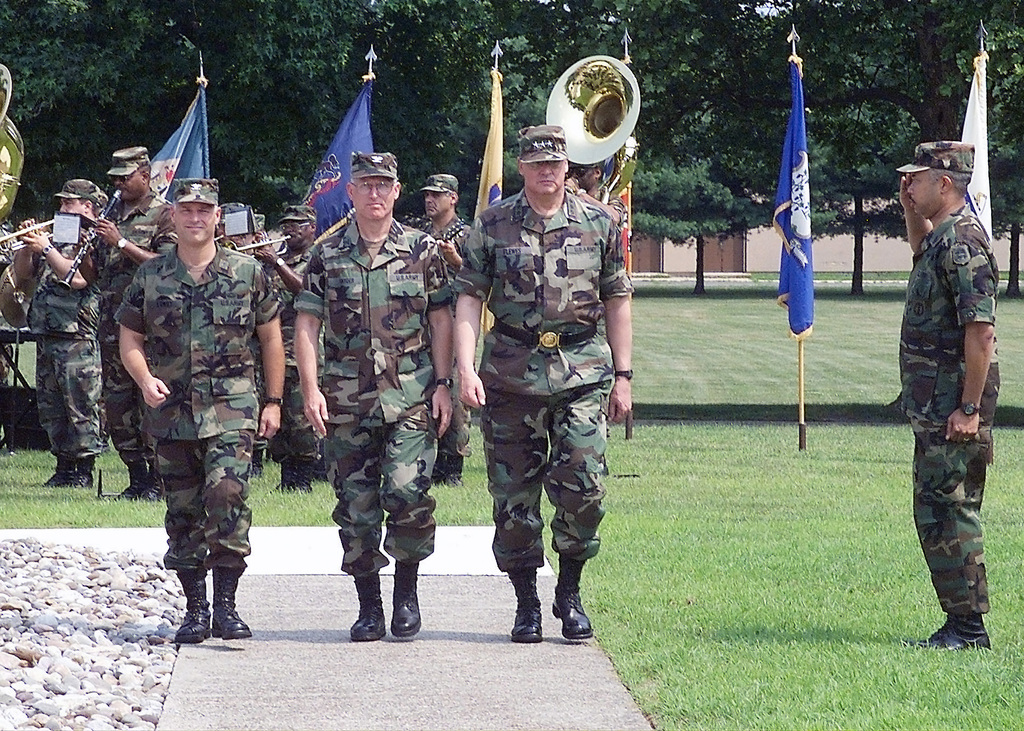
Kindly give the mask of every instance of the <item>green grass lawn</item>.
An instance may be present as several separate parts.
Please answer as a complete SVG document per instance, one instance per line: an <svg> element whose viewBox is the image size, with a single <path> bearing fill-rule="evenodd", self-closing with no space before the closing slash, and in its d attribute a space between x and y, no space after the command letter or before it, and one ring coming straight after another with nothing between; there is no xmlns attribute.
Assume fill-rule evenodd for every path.
<svg viewBox="0 0 1024 731"><path fill-rule="evenodd" d="M771 282L716 289L700 299L674 283L643 284L634 304L637 423L628 442L620 425L612 429L603 549L584 574L583 595L603 647L640 706L660 729L962 729L1019 728L1024 718L1024 577L1017 557L1024 555L1024 430L1017 429L1024 404L1021 384L1024 302L1003 300L998 327L1003 383L996 436L996 463L990 473L984 513L992 611L987 622L995 648L990 652L945 653L904 648L901 639L926 637L943 622L914 532L911 510L909 429L888 405L898 393L897 345L902 299L900 283L876 285L867 297L849 298L843 282L819 290L814 334L807 342L808 450L796 449L796 343L788 338L785 314L775 303ZM161 525L162 507L96 500L94 493L38 488L52 470L52 457L40 452L0 456L0 527ZM322 482L311 496L275 493L276 467L254 481L251 500L256 525L329 525L333 496ZM467 463L464 488L437 488L437 520L441 525L485 525L491 522L479 433L474 429L474 453ZM101 457L107 491L123 490L127 479L115 456ZM557 635L557 621L545 616L546 632Z"/></svg>

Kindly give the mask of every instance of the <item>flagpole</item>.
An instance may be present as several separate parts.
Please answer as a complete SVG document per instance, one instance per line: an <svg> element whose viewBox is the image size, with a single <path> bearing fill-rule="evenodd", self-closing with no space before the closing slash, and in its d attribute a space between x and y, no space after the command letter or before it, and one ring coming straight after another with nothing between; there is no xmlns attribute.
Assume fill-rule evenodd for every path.
<svg viewBox="0 0 1024 731"><path fill-rule="evenodd" d="M805 420L805 407L804 350L804 339L800 338L797 342L798 346L798 450L802 451L806 450L807 444L807 428Z"/></svg>

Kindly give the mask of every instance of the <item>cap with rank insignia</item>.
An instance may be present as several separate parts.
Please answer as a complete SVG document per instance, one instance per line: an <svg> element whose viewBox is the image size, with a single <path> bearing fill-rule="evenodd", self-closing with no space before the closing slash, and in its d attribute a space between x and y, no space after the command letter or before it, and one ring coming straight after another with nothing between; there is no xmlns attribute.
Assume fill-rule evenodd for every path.
<svg viewBox="0 0 1024 731"><path fill-rule="evenodd" d="M187 178L176 181L177 186L174 193L174 200L176 204L192 202L198 202L210 204L215 206L219 205L219 182L215 179L209 179Z"/></svg>

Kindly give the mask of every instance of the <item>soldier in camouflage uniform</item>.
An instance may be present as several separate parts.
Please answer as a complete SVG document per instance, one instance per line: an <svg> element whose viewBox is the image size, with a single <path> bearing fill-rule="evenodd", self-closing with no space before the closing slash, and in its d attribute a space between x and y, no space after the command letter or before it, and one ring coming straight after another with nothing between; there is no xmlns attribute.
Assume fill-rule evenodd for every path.
<svg viewBox="0 0 1024 731"><path fill-rule="evenodd" d="M457 214L456 206L459 200L459 181L455 176L446 174L430 175L421 191L424 195L425 218L421 223L412 225L430 234L437 242L445 263L449 280L453 281L462 265L462 252L470 227ZM468 408L458 399L454 399L452 421L450 427L438 441L436 461L432 478L432 483L457 487L462 485L464 459L470 455L470 416ZM457 394L458 384L457 377L453 387Z"/></svg>
<svg viewBox="0 0 1024 731"><path fill-rule="evenodd" d="M509 574L518 600L511 640L530 644L543 639L535 570L544 564L540 502L542 489L556 508L551 527L553 548L559 555L559 576L552 613L562 620L562 636L576 640L592 636L591 624L580 603L579 582L584 562L598 554L607 438L606 417L622 422L631 410L631 287L612 219L603 211L564 191L567 161L563 128L547 125L520 130L518 164L525 190L490 207L476 221L465 247L463 266L457 278L456 352L463 402L480 408L495 526L493 549L498 567ZM496 322L485 338L479 375L472 369L483 303L487 302ZM607 339L597 331L600 320L605 319Z"/></svg>
<svg viewBox="0 0 1024 731"><path fill-rule="evenodd" d="M914 163L903 166L900 193L914 262L908 285L900 345L902 408L910 420L915 439L913 469L915 522L931 578L947 620L930 638L913 644L949 649L990 648L990 641L982 619L989 606L980 516L987 468L993 457L992 426L999 384L994 323L999 272L985 229L965 205L965 195L973 170L973 145L959 142L931 142L917 146Z"/></svg>
<svg viewBox="0 0 1024 731"><path fill-rule="evenodd" d="M83 226L79 244L53 244L42 230L24 236L25 247L16 252L13 263L18 280L39 280L28 311L29 326L36 337L36 389L40 422L46 431L57 462L55 473L44 485L51 487L91 487L95 457L105 450L101 417L102 373L98 338L99 294L92 271L87 279L81 268L72 278L70 288L62 284L72 267L79 245L84 245L90 235ZM61 213L78 214L93 222L109 199L97 185L86 179L68 180L57 195Z"/></svg>
<svg viewBox="0 0 1024 731"><path fill-rule="evenodd" d="M412 637L422 626L416 589L418 564L434 551L434 499L429 493L437 436L443 434L451 420L451 292L436 242L424 232L402 226L392 216L399 189L396 158L389 153L353 153L348 193L354 204L354 222L314 247L301 294L296 299L296 354L307 419L325 436L325 458L338 501L333 514L344 547L342 570L354 576L360 605L359 616L349 632L353 641L377 641L386 634L378 571L389 563L381 551L381 525L387 512L384 550L396 560L391 631L395 637ZM317 353L323 323L325 350L322 390L318 378Z"/></svg>
<svg viewBox="0 0 1024 731"><path fill-rule="evenodd" d="M302 289L302 278L308 266L316 230L316 213L310 206L294 205L286 208L278 226L286 237L286 250L280 254L271 247L261 247L254 251L255 256L272 274L272 282L282 302L281 323L286 355L285 386L281 428L270 443L270 455L281 467L281 479L278 488L284 491L311 492L311 485L320 455L320 437L306 418L294 352L295 298Z"/></svg>
<svg viewBox="0 0 1024 731"><path fill-rule="evenodd" d="M284 364L277 299L260 264L252 257L214 245L214 230L219 217L217 180L189 179L177 182L173 218L179 243L174 251L140 265L118 311L122 360L146 400L145 430L155 441L158 473L166 490L168 547L164 560L166 568L177 571L187 598L187 613L175 640L180 643L199 643L211 635L210 613L206 598L206 570L213 569L212 636L233 639L251 637L251 631L235 612L235 592L250 552L248 533L252 513L246 503L252 446L257 433L271 438L279 426ZM254 359L249 344L254 332L260 340L267 392L261 411L254 385Z"/></svg>
<svg viewBox="0 0 1024 731"><path fill-rule="evenodd" d="M91 257L97 272L101 293L99 334L103 367L103 394L107 430L114 446L129 472L129 486L120 496L125 499L160 500L161 491L153 469L154 459L153 448L142 432L142 399L133 381L122 365L118 350L118 330L114 318L122 297L140 263L173 249L175 241L169 205L153 193L150 187L150 161L146 147L131 147L114 151L112 158L112 166L107 172L121 197L108 220L98 223L99 239Z"/></svg>

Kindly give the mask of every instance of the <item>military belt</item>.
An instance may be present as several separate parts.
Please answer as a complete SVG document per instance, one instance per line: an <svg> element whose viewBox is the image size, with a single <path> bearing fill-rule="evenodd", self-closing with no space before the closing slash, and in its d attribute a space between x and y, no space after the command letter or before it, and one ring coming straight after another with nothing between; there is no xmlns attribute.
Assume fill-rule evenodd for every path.
<svg viewBox="0 0 1024 731"><path fill-rule="evenodd" d="M509 325L499 320L495 320L494 329L499 333L515 340L527 346L553 349L585 342L596 336L597 328L594 324L582 330L568 333L564 332L546 331L535 332Z"/></svg>

